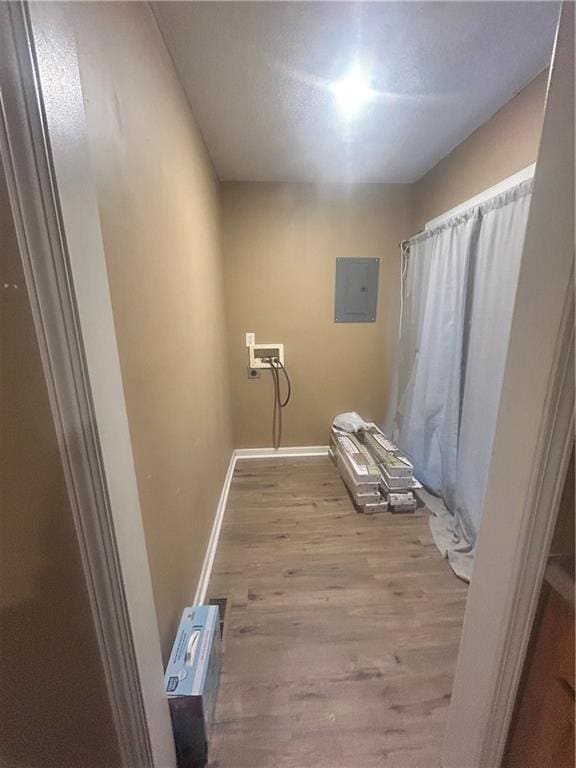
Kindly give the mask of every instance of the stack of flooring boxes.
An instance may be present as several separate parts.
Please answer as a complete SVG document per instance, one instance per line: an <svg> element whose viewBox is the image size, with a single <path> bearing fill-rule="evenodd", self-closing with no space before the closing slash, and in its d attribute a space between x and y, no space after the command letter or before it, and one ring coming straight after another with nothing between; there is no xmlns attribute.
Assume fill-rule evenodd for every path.
<svg viewBox="0 0 576 768"><path fill-rule="evenodd" d="M407 512L415 510L418 502L412 490L421 486L413 476L413 468L409 461L400 455L397 449L375 425L371 424L354 434L332 427L330 435L330 456L336 465L358 509L367 513L383 511Z"/></svg>
<svg viewBox="0 0 576 768"><path fill-rule="evenodd" d="M368 428L359 433L359 439L369 452L380 471L381 477L381 493L387 499L389 510L393 512L403 512L414 511L418 505L414 490L423 486L413 477L413 465L404 457L400 453L398 447L391 442L376 425L372 424Z"/></svg>
<svg viewBox="0 0 576 768"><path fill-rule="evenodd" d="M358 437L354 434L332 427L330 434L330 444L329 453L350 493L357 508L361 511L367 513L386 511L388 507L387 501L380 493L381 473L366 447L360 443Z"/></svg>

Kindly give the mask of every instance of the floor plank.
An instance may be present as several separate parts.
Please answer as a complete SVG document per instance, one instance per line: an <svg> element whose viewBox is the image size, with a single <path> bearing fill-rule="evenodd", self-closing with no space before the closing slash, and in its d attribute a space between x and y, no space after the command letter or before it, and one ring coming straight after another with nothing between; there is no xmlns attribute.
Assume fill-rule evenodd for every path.
<svg viewBox="0 0 576 768"><path fill-rule="evenodd" d="M426 511L403 515L380 514L369 516L356 513L337 471L327 458L240 460L236 467L209 590L210 597L229 596L225 633L222 677L210 751L210 768L437 768L466 600L466 586L454 576L430 539Z"/></svg>

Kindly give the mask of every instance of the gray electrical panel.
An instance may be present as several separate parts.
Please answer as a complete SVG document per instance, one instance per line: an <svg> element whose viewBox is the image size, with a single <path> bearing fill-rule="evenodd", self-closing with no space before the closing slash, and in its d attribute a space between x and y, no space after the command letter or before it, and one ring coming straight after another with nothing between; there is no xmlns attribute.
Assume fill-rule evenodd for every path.
<svg viewBox="0 0 576 768"><path fill-rule="evenodd" d="M376 320L378 292L379 258L336 258L335 304L335 322L342 323L373 322Z"/></svg>

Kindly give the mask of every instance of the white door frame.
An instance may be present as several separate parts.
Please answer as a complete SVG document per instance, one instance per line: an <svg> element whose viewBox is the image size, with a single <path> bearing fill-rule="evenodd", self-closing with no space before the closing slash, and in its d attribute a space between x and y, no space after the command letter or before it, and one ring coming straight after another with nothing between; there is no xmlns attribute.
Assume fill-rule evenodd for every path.
<svg viewBox="0 0 576 768"><path fill-rule="evenodd" d="M540 148L523 253L487 489L445 737L442 759L445 768L497 768L501 763L545 568L567 467L574 440L574 4L565 1L562 9L548 88Z"/></svg>
<svg viewBox="0 0 576 768"><path fill-rule="evenodd" d="M162 660L118 355L96 195L90 166L74 34L58 3L39 3L29 6L12 2L0 4L0 149L38 339L105 677L124 768L174 768L175 754L167 701L164 693Z"/></svg>

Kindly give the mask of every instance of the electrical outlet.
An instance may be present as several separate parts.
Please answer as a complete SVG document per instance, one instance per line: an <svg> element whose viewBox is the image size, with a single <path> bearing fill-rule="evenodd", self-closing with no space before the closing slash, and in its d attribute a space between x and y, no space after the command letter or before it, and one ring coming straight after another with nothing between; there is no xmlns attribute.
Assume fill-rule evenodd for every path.
<svg viewBox="0 0 576 768"><path fill-rule="evenodd" d="M255 344L255 333L253 332L246 332L245 335L245 339L246 347L249 347Z"/></svg>

